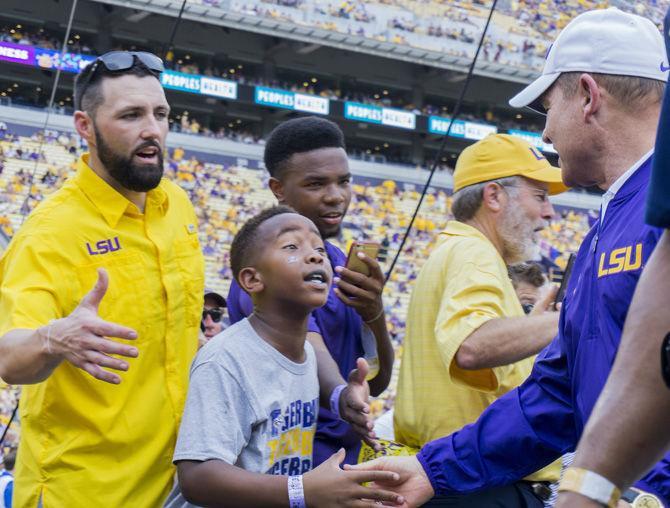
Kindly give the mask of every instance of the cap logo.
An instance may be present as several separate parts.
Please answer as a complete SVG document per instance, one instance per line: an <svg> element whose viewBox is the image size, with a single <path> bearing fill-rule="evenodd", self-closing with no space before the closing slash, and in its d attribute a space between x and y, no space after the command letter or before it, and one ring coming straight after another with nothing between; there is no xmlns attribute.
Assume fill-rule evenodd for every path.
<svg viewBox="0 0 670 508"><path fill-rule="evenodd" d="M533 155L538 161L542 160L546 160L546 158L544 156L537 148L533 147L529 147L529 149Z"/></svg>
<svg viewBox="0 0 670 508"><path fill-rule="evenodd" d="M663 61L660 64L660 68L661 72L668 72L666 71L670 70L670 66L665 66Z"/></svg>

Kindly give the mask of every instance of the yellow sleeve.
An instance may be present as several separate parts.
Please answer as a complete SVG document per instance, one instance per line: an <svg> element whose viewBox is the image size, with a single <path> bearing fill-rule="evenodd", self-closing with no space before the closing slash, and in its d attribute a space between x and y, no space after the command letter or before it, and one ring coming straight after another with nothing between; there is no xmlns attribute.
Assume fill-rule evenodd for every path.
<svg viewBox="0 0 670 508"><path fill-rule="evenodd" d="M489 320L504 317L503 302L504 295L503 284L495 252L490 252L486 249L476 249L460 248L453 249L448 262L450 268L442 296L434 332L442 359L452 381L459 383L480 391L493 392L498 389L499 379L503 378L506 367L476 370L463 370L456 365L455 358L457 351L468 336Z"/></svg>
<svg viewBox="0 0 670 508"><path fill-rule="evenodd" d="M61 249L51 243L52 239L50 235L18 234L10 244L0 262L0 336L11 330L20 328L33 329L46 324L49 320L59 318L69 314L73 309L73 304L76 300L73 286L76 276L72 271L66 272L67 267L71 266Z"/></svg>

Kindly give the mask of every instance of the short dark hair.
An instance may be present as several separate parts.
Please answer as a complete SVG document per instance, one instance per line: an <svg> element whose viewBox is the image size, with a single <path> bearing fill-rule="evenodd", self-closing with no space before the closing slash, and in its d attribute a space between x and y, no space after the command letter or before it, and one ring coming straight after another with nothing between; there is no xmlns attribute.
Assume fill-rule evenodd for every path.
<svg viewBox="0 0 670 508"><path fill-rule="evenodd" d="M302 153L324 148L341 148L346 150L344 136L338 125L328 119L312 116L292 119L278 125L270 134L266 142L264 153L264 161L267 169L272 177L278 177L285 168L285 162L297 153Z"/></svg>
<svg viewBox="0 0 670 508"><path fill-rule="evenodd" d="M279 205L265 209L247 221L237 233L234 238L230 250L230 261L234 279L237 281L240 272L244 268L252 265L253 259L253 253L258 251L256 244L258 237L257 232L259 227L269 219L278 215L290 213L297 213L294 209L283 205Z"/></svg>
<svg viewBox="0 0 670 508"><path fill-rule="evenodd" d="M117 78L126 75L133 75L139 77L152 76L159 80L159 73L150 69L143 63L138 58L134 58L133 64L130 68L118 71L111 71L106 68L104 64L96 60L87 65L76 77L74 87L74 101L75 109L84 111L93 117L97 109L104 101L101 86L104 79Z"/></svg>
<svg viewBox="0 0 670 508"><path fill-rule="evenodd" d="M508 272L514 286L516 287L519 282L525 282L535 287L542 287L546 281L545 277L539 264L535 263L519 263L519 264L508 266Z"/></svg>
<svg viewBox="0 0 670 508"><path fill-rule="evenodd" d="M14 469L16 460L16 450L14 449L10 449L4 456L4 461L3 459L4 467L7 471L11 471Z"/></svg>

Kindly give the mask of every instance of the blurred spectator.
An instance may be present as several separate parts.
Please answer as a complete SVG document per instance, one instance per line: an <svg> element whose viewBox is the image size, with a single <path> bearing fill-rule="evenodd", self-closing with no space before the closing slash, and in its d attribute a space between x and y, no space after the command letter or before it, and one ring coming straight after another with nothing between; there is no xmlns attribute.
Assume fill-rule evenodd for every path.
<svg viewBox="0 0 670 508"><path fill-rule="evenodd" d="M513 265L508 268L508 272L517 295L525 314L530 314L541 295L542 289L547 281L540 266L536 263L521 263Z"/></svg>
<svg viewBox="0 0 670 508"><path fill-rule="evenodd" d="M205 289L204 302L204 307L202 315L202 319L201 328L207 340L209 340L229 326L229 322L226 316L226 301L224 297L215 291L210 289Z"/></svg>
<svg viewBox="0 0 670 508"><path fill-rule="evenodd" d="M0 449L0 508L12 508L13 487L14 485L13 471L16 458L16 449L9 449L4 455Z"/></svg>

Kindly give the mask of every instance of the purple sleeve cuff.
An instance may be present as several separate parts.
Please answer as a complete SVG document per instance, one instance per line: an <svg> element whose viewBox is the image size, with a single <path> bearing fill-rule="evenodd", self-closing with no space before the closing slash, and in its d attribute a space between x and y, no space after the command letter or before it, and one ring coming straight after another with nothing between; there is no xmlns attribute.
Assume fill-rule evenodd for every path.
<svg viewBox="0 0 670 508"><path fill-rule="evenodd" d="M341 384L334 388L331 394L330 399L330 409L333 414L339 419L341 419L339 408L339 404L341 395L343 391L348 385L346 384Z"/></svg>
<svg viewBox="0 0 670 508"><path fill-rule="evenodd" d="M308 320L307 331L309 332L318 333L318 334L323 336L321 330L318 325L314 316L312 312L309 317Z"/></svg>
<svg viewBox="0 0 670 508"><path fill-rule="evenodd" d="M444 495L445 493L444 486L441 486L437 479L440 477L440 469L435 466L431 467L430 458L430 453L428 450L424 452L425 447L420 450L420 452L415 456L423 468L427 476L436 495ZM435 442L430 442L427 446L428 446Z"/></svg>

